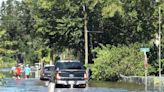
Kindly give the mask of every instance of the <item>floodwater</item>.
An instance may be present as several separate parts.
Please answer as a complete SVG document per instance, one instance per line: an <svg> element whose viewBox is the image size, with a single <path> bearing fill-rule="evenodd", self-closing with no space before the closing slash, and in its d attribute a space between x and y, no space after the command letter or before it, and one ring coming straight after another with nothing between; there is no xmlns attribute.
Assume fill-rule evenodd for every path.
<svg viewBox="0 0 164 92"><path fill-rule="evenodd" d="M5 75L9 78L5 78L1 84L0 85L0 92L157 92L163 91L164 92L164 90L163 90L156 88L152 87L148 87L148 90L146 91L144 89L144 85L131 83L119 82L113 82L95 81L89 81L89 87L85 88L53 88L53 90L51 90L50 86L51 84L47 81L43 81L39 80L39 78L22 79L18 80L10 78L11 75L7 72L3 70L4 71L0 71L0 73L6 74Z"/></svg>
<svg viewBox="0 0 164 92"><path fill-rule="evenodd" d="M32 79L24 80L26 79L17 80L10 78L6 78L3 85L1 86L0 87L0 92L47 92L47 87L39 84L43 84L45 83L40 83L42 82L37 79Z"/></svg>

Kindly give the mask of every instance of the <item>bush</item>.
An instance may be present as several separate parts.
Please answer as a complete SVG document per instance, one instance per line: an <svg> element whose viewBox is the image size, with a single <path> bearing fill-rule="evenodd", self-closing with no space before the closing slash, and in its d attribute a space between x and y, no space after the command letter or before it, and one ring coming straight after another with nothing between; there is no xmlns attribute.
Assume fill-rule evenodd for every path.
<svg viewBox="0 0 164 92"><path fill-rule="evenodd" d="M11 67L16 64L16 61L13 59L9 57L0 57L0 68Z"/></svg>
<svg viewBox="0 0 164 92"><path fill-rule="evenodd" d="M139 48L134 48L133 46L127 47L129 46L119 46L117 47L109 45L105 46L102 45L102 46L95 49L94 52L98 53L96 55L97 58L94 59L94 64L92 68L92 78L96 79L97 80L114 80L118 78L120 74L125 75L131 75L140 76L144 75L144 68L143 59L144 55L139 50Z"/></svg>
<svg viewBox="0 0 164 92"><path fill-rule="evenodd" d="M5 78L5 74L4 76L1 72L0 75L0 79L1 79Z"/></svg>

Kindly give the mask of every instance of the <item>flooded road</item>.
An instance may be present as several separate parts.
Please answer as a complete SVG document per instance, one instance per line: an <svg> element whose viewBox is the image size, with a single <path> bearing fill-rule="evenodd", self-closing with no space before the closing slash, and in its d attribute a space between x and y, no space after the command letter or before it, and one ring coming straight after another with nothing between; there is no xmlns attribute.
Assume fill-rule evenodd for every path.
<svg viewBox="0 0 164 92"><path fill-rule="evenodd" d="M148 91L145 91L144 89L144 85L135 84L133 83L117 82L113 82L95 81L89 81L89 87L85 88L55 88L51 87L50 89L50 86L53 86L52 83L47 82L49 81L42 81L38 79L40 78L36 78L24 79L18 80L10 78L12 76L5 71L6 72L2 71L0 72L4 74L9 78L5 78L0 86L0 92L159 92L164 91L164 90L152 87L148 87ZM52 89L54 90L49 90Z"/></svg>
<svg viewBox="0 0 164 92"><path fill-rule="evenodd" d="M144 87L140 86L137 86L134 88L133 89L134 85L131 86L129 90L128 86L124 85L124 87L122 84L116 87L117 84L116 83L98 82L92 81L89 83L89 87L85 88L53 88L55 89L51 91L47 91L49 90L48 83L47 81L41 81L38 79L33 78L29 79L25 79L17 80L11 78L7 78L3 80L5 81L4 85L0 86L0 92L69 92L67 91L72 92L142 92L142 91L144 92ZM122 85L122 87L120 86Z"/></svg>
<svg viewBox="0 0 164 92"><path fill-rule="evenodd" d="M48 81L40 81L40 80L35 78L27 79L16 80L11 78L8 78L4 79L4 84L0 86L0 92L48 92L48 86ZM53 92L69 92L67 91L72 92L130 92L130 90L126 89L126 87L119 88L114 87L115 86L117 85L115 83L113 86L113 89L111 85L111 84L99 82L91 81L88 88L54 88L54 91ZM111 88L108 88L109 85ZM53 91L49 91L50 92L51 92ZM104 86L105 85L107 86ZM134 89L133 90L134 92Z"/></svg>
<svg viewBox="0 0 164 92"><path fill-rule="evenodd" d="M22 80L24 79L18 80L10 78L6 78L5 80L4 78L4 83L1 87L0 85L0 92L47 92L47 87L46 87L43 85L44 83L37 79L32 79L24 80L26 79Z"/></svg>
<svg viewBox="0 0 164 92"><path fill-rule="evenodd" d="M16 80L11 78L7 78L6 77L5 82L3 86L0 86L0 92L48 92L48 90L47 81L41 81L38 79L33 79L35 78L30 79L26 79ZM129 92L128 90L116 88L105 88L93 87L89 87L87 88L56 88L55 87L54 92L69 92L67 91L72 92L121 92L119 91L124 92ZM51 91L49 91L49 92L53 92Z"/></svg>
<svg viewBox="0 0 164 92"><path fill-rule="evenodd" d="M142 85L133 84L128 83L124 84L126 83L106 82L94 81L90 81L89 86L90 87L84 88L54 88L54 89L50 91L48 85L49 87L48 83L49 85L48 81L40 81L40 80L35 78L27 79L16 80L11 78L7 78L5 79L4 80L4 84L0 86L0 92L145 92L144 90L144 86ZM161 92L157 89L149 88L150 89L146 92Z"/></svg>

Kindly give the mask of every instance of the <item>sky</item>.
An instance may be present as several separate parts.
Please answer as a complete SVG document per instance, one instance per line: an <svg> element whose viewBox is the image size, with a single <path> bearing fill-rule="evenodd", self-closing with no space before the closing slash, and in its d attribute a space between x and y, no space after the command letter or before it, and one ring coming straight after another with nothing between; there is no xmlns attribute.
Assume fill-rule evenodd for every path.
<svg viewBox="0 0 164 92"><path fill-rule="evenodd" d="M3 1L8 1L6 0L0 0L0 7ZM18 0L16 1L20 1L22 0Z"/></svg>
<svg viewBox="0 0 164 92"><path fill-rule="evenodd" d="M4 1L4 0L0 0L0 7L2 2ZM7 1L5 0L5 1Z"/></svg>

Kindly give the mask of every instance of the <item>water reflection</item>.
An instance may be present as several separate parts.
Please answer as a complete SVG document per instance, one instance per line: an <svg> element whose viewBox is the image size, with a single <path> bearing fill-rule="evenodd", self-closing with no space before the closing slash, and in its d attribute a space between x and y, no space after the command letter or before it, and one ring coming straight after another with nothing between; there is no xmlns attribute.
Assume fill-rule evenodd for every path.
<svg viewBox="0 0 164 92"><path fill-rule="evenodd" d="M42 81L38 80L40 79L31 79L23 80L25 79L19 80L12 79L10 78L6 78L5 81L6 81L6 85L0 87L0 92L47 92L48 89L43 84L45 83L42 82L43 83L39 83L40 82ZM39 84L37 83L41 84L43 85L41 85L37 85Z"/></svg>
<svg viewBox="0 0 164 92"><path fill-rule="evenodd" d="M47 89L42 87L37 87L29 88L31 87L25 88L26 87L21 88L15 87L7 87L9 88L4 87L0 87L0 92L47 92Z"/></svg>
<svg viewBox="0 0 164 92"><path fill-rule="evenodd" d="M128 90L120 89L114 89L110 88L112 89L106 88L102 88L88 87L90 88L86 88L82 89L80 88L76 89L78 88L68 89L57 89L59 88L55 89L55 92L69 92L67 91L72 92L128 92Z"/></svg>
<svg viewBox="0 0 164 92"><path fill-rule="evenodd" d="M140 84L132 83L118 82L112 82L98 81L90 81L89 85L92 87L97 87L108 88L112 88L119 89L117 88L126 89L130 91L134 91L135 90L140 91L144 90L144 85L142 84L138 85Z"/></svg>
<svg viewBox="0 0 164 92"><path fill-rule="evenodd" d="M0 86L0 92L145 92L143 86L143 90L137 87L141 87L137 85L135 87L129 87L131 88L131 90L129 90L128 85L128 84L123 84L123 83L118 84L105 82L101 82L91 81L90 86L87 88L54 88L53 90L49 90L49 87L46 86L46 81L41 81L38 79L33 78L29 79L15 80L16 79L7 78L5 79L6 83L4 86ZM146 91L148 92L159 92L159 90L157 89L152 89L150 90ZM130 85L129 83L129 86L130 86ZM131 85L131 86L132 86L132 83ZM135 85L135 84L133 85L133 86Z"/></svg>

